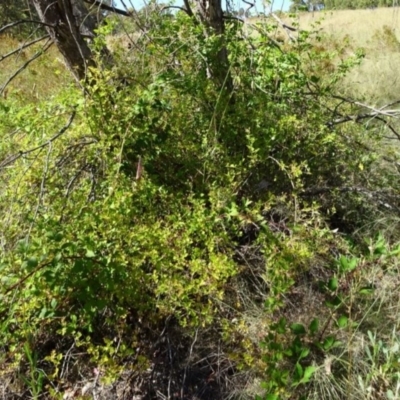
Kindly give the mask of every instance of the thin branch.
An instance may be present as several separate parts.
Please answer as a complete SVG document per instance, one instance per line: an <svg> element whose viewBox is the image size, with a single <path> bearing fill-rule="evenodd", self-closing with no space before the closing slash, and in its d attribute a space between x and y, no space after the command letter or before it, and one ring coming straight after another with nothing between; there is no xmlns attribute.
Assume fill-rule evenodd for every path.
<svg viewBox="0 0 400 400"><path fill-rule="evenodd" d="M35 210L34 215L26 236L26 242L28 243L29 238L41 206L43 202L43 198L44 196L46 179L48 174L49 167L50 161L50 157L52 149L52 142L50 142L48 146L48 150L45 163L43 174L41 182L39 196Z"/></svg>
<svg viewBox="0 0 400 400"><path fill-rule="evenodd" d="M400 102L400 100L388 104L379 108L376 108L366 104L359 102L355 100L349 99L339 95L333 95L332 97L334 98L342 101L342 105L344 103L351 104L371 110L372 112L378 114L376 115L381 115L390 117L394 117L398 115L400 115L400 109L385 110L386 108L391 107L394 105L398 105Z"/></svg>
<svg viewBox="0 0 400 400"><path fill-rule="evenodd" d="M394 127L390 124L382 117L381 118L380 113L374 112L371 113L355 115L349 115L341 117L332 121L328 121L327 126L331 129L334 125L338 125L346 122L353 121L357 123L358 123L365 119L375 119L380 121L384 123L391 132L400 140L400 133L396 131ZM391 116L398 115L396 114L395 114Z"/></svg>
<svg viewBox="0 0 400 400"><path fill-rule="evenodd" d="M0 164L0 169L4 168L9 165L13 163L20 158L21 158L31 153L44 148L45 147L49 145L62 135L62 134L66 132L71 125L76 115L76 111L74 110L71 115L66 125L60 129L60 131L51 138L42 144L35 147L31 149L25 151L21 151L11 156Z"/></svg>
<svg viewBox="0 0 400 400"><path fill-rule="evenodd" d="M192 17L194 16L194 14L192 10L190 5L189 0L183 0L184 2L184 3L186 10L187 14Z"/></svg>
<svg viewBox="0 0 400 400"><path fill-rule="evenodd" d="M54 25L45 23L41 21L35 20L20 20L11 23L0 28L0 34L4 32L6 30L18 25L25 23L31 23L38 24L44 26L55 28L55 26Z"/></svg>
<svg viewBox="0 0 400 400"><path fill-rule="evenodd" d="M6 87L10 84L13 79L17 76L24 70L35 60L43 54L52 46L53 42L52 43L50 38L40 51L39 51L22 65L19 69L12 74L0 89L0 95L2 95Z"/></svg>
<svg viewBox="0 0 400 400"><path fill-rule="evenodd" d="M291 32L296 32L297 30L297 29L286 24L275 14L273 13L271 13L271 15L285 30L290 40L294 43L295 39L292 35Z"/></svg>
<svg viewBox="0 0 400 400"><path fill-rule="evenodd" d="M170 9L178 9L184 12L190 16L191 16L190 12L185 8L184 7L176 6L166 6L162 7L160 11L162 12L162 11Z"/></svg>
<svg viewBox="0 0 400 400"><path fill-rule="evenodd" d="M31 46L34 44L39 42L47 38L49 38L49 35L45 35L28 43L26 43L22 45L16 49L0 57L0 62L9 57Z"/></svg>
<svg viewBox="0 0 400 400"><path fill-rule="evenodd" d="M254 7L255 7L255 2L250 2L246 0L243 0L243 2L249 6L245 11L245 14L244 14L246 18L246 14Z"/></svg>
<svg viewBox="0 0 400 400"><path fill-rule="evenodd" d="M113 6L110 6L106 4L99 0L84 0L84 2L89 4L98 6L101 9L107 11L113 12L127 17L131 17L132 15L130 12L119 9Z"/></svg>
<svg viewBox="0 0 400 400"><path fill-rule="evenodd" d="M223 15L223 19L226 20L233 20L238 21L242 23L246 22L242 19L238 17L227 15Z"/></svg>
<svg viewBox="0 0 400 400"><path fill-rule="evenodd" d="M7 289L4 294L6 295L19 286L23 284L26 280L32 276L37 272L52 263L54 259L50 260L52 261L45 262L39 265L29 273L22 278L16 283Z"/></svg>

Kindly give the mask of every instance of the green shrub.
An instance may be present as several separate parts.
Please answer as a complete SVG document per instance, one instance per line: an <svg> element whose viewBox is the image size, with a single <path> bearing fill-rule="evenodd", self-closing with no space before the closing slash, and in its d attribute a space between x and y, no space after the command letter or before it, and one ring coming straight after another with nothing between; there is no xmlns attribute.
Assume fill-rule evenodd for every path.
<svg viewBox="0 0 400 400"><path fill-rule="evenodd" d="M85 96L75 88L68 88L50 101L21 108L10 102L0 107L1 156L4 161L1 177L0 209L5 217L0 226L2 250L1 265L2 290L0 312L3 317L0 341L10 368L27 356L33 369L28 377L34 397L44 377L33 366L46 359L54 368L49 374L55 378L65 349L61 343L75 342L111 375L119 373L123 360L131 359L141 324L129 324L127 320L145 321L150 327L171 316L183 327L207 326L229 320L220 310L233 281L246 278L250 271L236 253L247 244L261 258L264 270L262 276L269 288L266 304L272 322L284 305L285 295L320 256L325 266L333 261L329 245L334 239L326 225L331 213L342 206L349 213L368 202L357 192L346 198L339 189L363 182L362 170L367 174L371 160L355 139L363 137L357 126L330 125L333 86L357 60L343 61L326 82L304 61L306 53L319 64L322 55L310 45L308 34L302 32L299 41L284 51L269 39L270 27L260 26L259 35L243 39L238 25L228 25L225 38L205 36L202 28L182 13L171 19L156 16L152 33L137 39L142 53L131 55L116 54L117 65L111 70L91 70ZM288 347L297 358L294 371L296 384L308 382L315 368L304 364L303 344L296 333ZM217 55L225 44L228 50L233 89L232 94L209 74L218 67ZM111 25L100 33L92 48L99 51ZM235 325L229 323L224 335L235 335ZM255 357L244 354L239 361L244 365ZM334 188L318 196L311 193L325 187ZM365 217L361 211L354 219ZM29 339L29 352L24 344ZM53 345L44 346L52 338Z"/></svg>

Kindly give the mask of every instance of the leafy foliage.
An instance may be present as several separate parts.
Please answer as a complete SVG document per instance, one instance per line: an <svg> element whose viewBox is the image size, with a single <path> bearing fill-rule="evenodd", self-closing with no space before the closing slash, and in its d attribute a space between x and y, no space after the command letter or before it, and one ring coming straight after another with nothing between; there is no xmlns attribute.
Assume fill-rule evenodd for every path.
<svg viewBox="0 0 400 400"><path fill-rule="evenodd" d="M114 69L90 69L85 93L69 86L51 100L19 107L12 99L0 106L1 212L5 217L0 224L2 290L0 303L2 360L11 370L26 360L29 366L23 380L35 398L44 387L44 364L49 369L45 375L57 380L67 344L74 343L89 355L91 362L106 369L110 380L120 373L123 362L138 371L149 363L135 355L145 325L155 328L170 317L186 331L213 325L220 327L225 343L242 333L229 314L240 315L241 301L232 295L252 274L247 257L240 257L245 249L262 265L258 276L268 287L263 299L270 327L264 343L265 353L256 372L264 374L267 399L287 395L288 386L297 393L310 383L319 368L310 361L338 347L340 333L354 323L347 304L353 300L344 283L357 277L362 258L349 255L350 244L331 230L332 215L342 212L340 222L348 234L379 208L379 202L373 202L363 194L378 177L372 168L375 154L366 154L364 145L380 141L356 125L332 124L333 109L343 106L332 95L335 85L363 57L359 55L335 64L328 79L324 79L321 66L329 56L313 44L313 35L302 31L297 42L282 48L269 38L273 27L260 23L257 35L244 36L244 30L234 22L226 27L225 37L205 35L202 27L182 12L172 17L154 13L149 34L134 39L139 52L131 53L116 49ZM321 285L330 313L328 330L321 328L322 320L316 316L307 324L291 322L277 316L284 311L286 296L317 263L329 276ZM230 92L211 76L218 66L218 53L227 46L234 91ZM116 28L111 23L100 29L92 47L100 60L106 37ZM238 366L250 368L258 354L242 354L236 348ZM247 346L245 339L237 344L241 351ZM347 254L334 262L337 251Z"/></svg>

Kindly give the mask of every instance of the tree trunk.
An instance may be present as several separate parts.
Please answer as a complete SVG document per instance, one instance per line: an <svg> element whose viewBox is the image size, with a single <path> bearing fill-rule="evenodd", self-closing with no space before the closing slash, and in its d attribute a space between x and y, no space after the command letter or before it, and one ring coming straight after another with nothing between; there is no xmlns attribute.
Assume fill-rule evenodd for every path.
<svg viewBox="0 0 400 400"><path fill-rule="evenodd" d="M224 40L223 36L225 31L225 26L223 17L222 2L221 0L197 0L197 4L202 21L211 32L221 37L221 40ZM233 87L232 78L230 72L228 57L228 52L225 44L223 44L216 59L212 64L212 74L223 87L227 88L230 93Z"/></svg>
<svg viewBox="0 0 400 400"><path fill-rule="evenodd" d="M67 65L78 81L85 79L88 66L95 66L91 51L84 38L87 37L94 37L93 29L96 27L96 21L93 20L94 16L90 16L82 0L32 0L36 10L42 23L46 24L46 29L54 43L57 45L58 49L63 56Z"/></svg>

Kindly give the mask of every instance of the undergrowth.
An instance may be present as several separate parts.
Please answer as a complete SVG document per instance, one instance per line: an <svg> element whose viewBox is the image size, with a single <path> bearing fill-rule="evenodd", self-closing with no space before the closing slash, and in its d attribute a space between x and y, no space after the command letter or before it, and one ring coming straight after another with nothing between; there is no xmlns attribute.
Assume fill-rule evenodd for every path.
<svg viewBox="0 0 400 400"><path fill-rule="evenodd" d="M66 392L64 383L77 381L79 374L95 374L94 386L115 383L129 371L150 381L149 396L177 391L179 396L196 395L211 398L232 396L265 399L306 398L396 398L398 391L398 356L396 279L398 248L396 235L378 235L379 226L362 229L377 218L397 218L398 173L386 177L390 162L381 156L382 137L361 124L333 122L340 115L353 114L354 108L333 96L344 76L362 61L361 52L348 56L340 49L341 62L334 62L321 37L303 31L294 43L278 46L270 37L273 27L260 23L257 35L248 35L235 23L227 25L225 39L204 35L202 28L180 12L173 18L154 14L150 34L134 38L137 52L115 51L116 65L112 70L91 69L87 91L65 84L52 98L40 97L21 105L13 95L0 104L1 211L4 216L0 225L1 262L0 343L3 375L19 377L12 390L34 397L62 398ZM210 66L223 45L227 44L233 87L231 93L209 77ZM91 47L99 53L113 27L111 23L101 30ZM260 390L244 390L254 382L262 382ZM327 63L331 72L327 79L323 73ZM206 366L207 377L196 365ZM241 388L235 392L228 383Z"/></svg>

